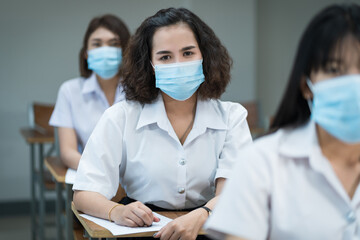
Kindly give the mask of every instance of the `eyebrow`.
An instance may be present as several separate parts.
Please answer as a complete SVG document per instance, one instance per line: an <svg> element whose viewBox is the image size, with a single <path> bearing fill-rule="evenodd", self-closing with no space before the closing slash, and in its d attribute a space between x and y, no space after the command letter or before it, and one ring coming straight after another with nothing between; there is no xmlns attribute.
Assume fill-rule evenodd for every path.
<svg viewBox="0 0 360 240"><path fill-rule="evenodd" d="M109 40L110 41L120 41L120 38L116 37ZM91 39L91 41L102 41L102 39L98 38L93 38L95 39Z"/></svg>
<svg viewBox="0 0 360 240"><path fill-rule="evenodd" d="M197 47L193 46L188 46L183 48L182 47L181 51L186 51Z"/></svg>
<svg viewBox="0 0 360 240"><path fill-rule="evenodd" d="M193 46L188 46L183 48L179 51L186 51L197 47ZM160 51L159 51L155 54L168 54L172 52L167 50L162 50Z"/></svg>

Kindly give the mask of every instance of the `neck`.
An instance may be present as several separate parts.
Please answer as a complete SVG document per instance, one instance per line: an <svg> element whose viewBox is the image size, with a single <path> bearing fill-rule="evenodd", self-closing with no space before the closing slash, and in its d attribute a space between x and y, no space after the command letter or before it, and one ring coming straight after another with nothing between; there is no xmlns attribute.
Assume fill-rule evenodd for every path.
<svg viewBox="0 0 360 240"><path fill-rule="evenodd" d="M109 105L109 106L113 105L113 104L115 100L116 91L118 84L119 79L118 75L110 79L103 79L97 75L96 74L97 80L106 98Z"/></svg>
<svg viewBox="0 0 360 240"><path fill-rule="evenodd" d="M329 160L331 162L351 167L356 164L360 163L360 143L353 144L349 144L341 141L331 135L318 125L316 125L316 129L319 141L320 146L323 153Z"/></svg>
<svg viewBox="0 0 360 240"><path fill-rule="evenodd" d="M191 115L195 113L195 108L197 100L197 93L193 94L190 98L184 101L179 101L172 98L165 94L166 93L161 92L165 108L167 115L180 116Z"/></svg>
<svg viewBox="0 0 360 240"><path fill-rule="evenodd" d="M116 89L117 85L118 85L119 77L120 76L116 75L113 78L109 79L104 79L97 75L96 76L97 80L101 88L104 92L111 90Z"/></svg>

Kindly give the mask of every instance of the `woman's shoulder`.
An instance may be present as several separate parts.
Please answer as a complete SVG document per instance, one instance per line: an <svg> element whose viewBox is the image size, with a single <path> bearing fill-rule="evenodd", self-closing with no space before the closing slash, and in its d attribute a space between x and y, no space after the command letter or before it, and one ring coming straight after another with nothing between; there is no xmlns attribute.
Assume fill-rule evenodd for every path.
<svg viewBox="0 0 360 240"><path fill-rule="evenodd" d="M240 103L229 101L224 101L217 99L209 100L211 103L224 111L230 112L233 111L245 112L247 111Z"/></svg>
<svg viewBox="0 0 360 240"><path fill-rule="evenodd" d="M220 115L224 122L228 124L235 124L240 121L241 122L246 120L247 115L247 111L241 104L234 102L227 101L223 101L216 99L212 99L205 102L207 108L211 107L218 114L216 115Z"/></svg>
<svg viewBox="0 0 360 240"><path fill-rule="evenodd" d="M279 160L280 155L282 155L282 149L284 149L284 146L295 145L290 148L294 148L301 147L303 144L300 143L307 140L303 139L297 139L295 142L292 138L298 132L303 130L300 128L283 128L271 133L265 135L256 139L253 145L253 151L257 152L259 156L260 154L264 158L269 159L273 161Z"/></svg>
<svg viewBox="0 0 360 240"><path fill-rule="evenodd" d="M74 91L79 92L82 88L83 84L86 79L87 78L81 77L76 77L78 78L74 78L67 80L61 84L59 92L60 91Z"/></svg>
<svg viewBox="0 0 360 240"><path fill-rule="evenodd" d="M139 102L126 100L122 100L112 105L112 106L105 110L104 115L115 117L121 117L125 115L133 115L140 114L141 111L143 107Z"/></svg>

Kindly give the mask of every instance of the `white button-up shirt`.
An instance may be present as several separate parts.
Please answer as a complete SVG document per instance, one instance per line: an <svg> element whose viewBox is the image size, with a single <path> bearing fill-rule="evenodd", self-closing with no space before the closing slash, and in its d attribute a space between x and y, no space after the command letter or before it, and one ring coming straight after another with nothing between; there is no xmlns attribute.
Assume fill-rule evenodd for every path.
<svg viewBox="0 0 360 240"><path fill-rule="evenodd" d="M50 125L57 127L73 128L77 134L80 150L83 149L88 139L96 124L105 110L109 108L109 104L104 93L101 88L94 73L87 79L81 77L69 80L62 84L59 90L55 107L49 122ZM120 85L119 85L116 91L114 104L124 99L124 94Z"/></svg>
<svg viewBox="0 0 360 240"><path fill-rule="evenodd" d="M163 101L160 94L155 103L142 105L136 102L123 101L106 110L91 136L82 155L73 189L97 192L110 199L115 195L120 182L129 197L145 203L153 204L159 207L170 209L180 209L198 207L214 197L215 189L215 179L220 178L227 178L234 162L240 158L238 152L241 147L252 142L250 132L246 120L247 112L240 104L215 100L204 101L198 100L194 125L182 146L167 117Z"/></svg>
<svg viewBox="0 0 360 240"><path fill-rule="evenodd" d="M314 122L310 122L304 126L293 130L280 130L273 134L259 139L250 147L246 148L225 186L213 214L206 224L207 231L218 238L223 239L225 233L241 237L245 239L297 239L301 240L338 239L359 239L360 233L360 190L358 185L354 198L350 199L335 173L330 163L322 153L318 143Z"/></svg>

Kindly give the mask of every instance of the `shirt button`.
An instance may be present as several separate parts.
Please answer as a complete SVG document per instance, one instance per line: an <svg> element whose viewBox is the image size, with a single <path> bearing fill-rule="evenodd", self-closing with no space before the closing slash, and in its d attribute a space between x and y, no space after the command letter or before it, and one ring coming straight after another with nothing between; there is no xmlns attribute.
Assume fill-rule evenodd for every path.
<svg viewBox="0 0 360 240"><path fill-rule="evenodd" d="M178 189L178 193L183 194L185 192L185 188L181 187L179 188Z"/></svg>
<svg viewBox="0 0 360 240"><path fill-rule="evenodd" d="M349 223L351 223L355 221L356 220L356 216L354 212L355 211L350 211L346 214L346 218Z"/></svg>
<svg viewBox="0 0 360 240"><path fill-rule="evenodd" d="M185 165L186 164L186 160L182 158L179 162L180 165Z"/></svg>

